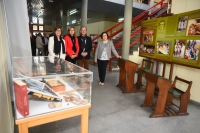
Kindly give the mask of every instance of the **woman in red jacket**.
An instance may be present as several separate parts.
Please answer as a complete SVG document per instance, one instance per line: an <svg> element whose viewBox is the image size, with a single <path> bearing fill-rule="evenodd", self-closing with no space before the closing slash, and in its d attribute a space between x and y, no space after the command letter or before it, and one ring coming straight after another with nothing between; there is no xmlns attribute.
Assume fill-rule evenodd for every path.
<svg viewBox="0 0 200 133"><path fill-rule="evenodd" d="M75 28L73 27L69 27L68 30L67 36L64 37L65 43L66 52L66 56L65 60L66 60L74 64L76 64L76 57L78 57L79 49L78 39L77 38L75 32Z"/></svg>

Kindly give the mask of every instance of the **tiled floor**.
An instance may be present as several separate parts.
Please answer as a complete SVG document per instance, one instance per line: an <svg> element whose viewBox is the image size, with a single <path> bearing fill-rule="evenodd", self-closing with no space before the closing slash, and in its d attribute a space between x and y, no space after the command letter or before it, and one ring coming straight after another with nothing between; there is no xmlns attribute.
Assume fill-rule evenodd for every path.
<svg viewBox="0 0 200 133"><path fill-rule="evenodd" d="M98 86L98 78L97 67L90 66L90 70L94 72L94 79L92 87L92 108L90 109L89 122L89 133L200 133L200 104L198 103L190 102L188 109L190 115L186 116L170 117L154 118L149 118L149 116L152 112L151 108L146 107L144 108L140 107L144 100L145 93L126 94L122 94L121 90L115 87L118 82L118 78L119 72L107 72L105 86ZM80 133L80 117L76 117L68 119L50 123L35 127L30 128L29 131L31 133Z"/></svg>

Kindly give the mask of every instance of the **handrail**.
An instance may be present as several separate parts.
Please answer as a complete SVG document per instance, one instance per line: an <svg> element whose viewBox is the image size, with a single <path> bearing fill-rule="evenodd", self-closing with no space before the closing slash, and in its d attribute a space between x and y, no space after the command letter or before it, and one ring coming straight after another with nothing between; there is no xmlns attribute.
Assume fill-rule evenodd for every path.
<svg viewBox="0 0 200 133"><path fill-rule="evenodd" d="M114 57L110 58L109 63L109 71L112 71L112 66L111 68L112 64L112 61L117 57L113 56ZM140 41L140 38L137 39L133 42L130 44L130 47L134 45L139 41ZM121 55L122 53L122 51L118 52L118 55Z"/></svg>
<svg viewBox="0 0 200 133"><path fill-rule="evenodd" d="M161 0L161 1L157 3L153 6L150 8L146 10L145 11L134 18L131 19L134 21L135 21L139 19L143 16L147 14L145 13L147 13L152 9L160 4L161 6L161 8L164 2L164 0ZM124 20L116 24L104 32L111 32L110 35L111 38L115 35L117 34L124 29L122 27L122 29L117 31L117 33L116 32L112 33L112 30L118 26L124 23ZM93 42L98 39L101 35L98 35L98 36L92 39L92 43ZM114 35L112 35L113 33Z"/></svg>
<svg viewBox="0 0 200 133"><path fill-rule="evenodd" d="M146 13L150 12L148 11L150 10L157 6L157 5L161 4L161 8L162 6L162 5L164 1L165 0L162 0L156 4L143 12L143 13L140 14L133 19L134 21L140 18L141 16L146 15Z"/></svg>
<svg viewBox="0 0 200 133"><path fill-rule="evenodd" d="M141 32L141 29L138 29L137 31L131 34L130 38L131 38L137 34ZM115 48L120 48L118 47L122 46L122 42L121 42L117 44L116 43Z"/></svg>
<svg viewBox="0 0 200 133"><path fill-rule="evenodd" d="M104 32L109 32L110 31L116 27L124 22L124 20L120 22L119 22ZM101 34L99 34L99 35L92 39L92 43L93 42L101 36Z"/></svg>
<svg viewBox="0 0 200 133"><path fill-rule="evenodd" d="M151 17L156 13L163 9L163 8L167 6L167 4L164 4L163 6L155 11L151 14L149 15L144 15L146 16L142 19L148 18L146 17ZM113 56L114 57L110 58L109 63L109 71L112 71L112 61L117 57ZM131 47L136 44L136 43L140 41L140 38L137 38L135 41L130 44L130 48ZM133 33L132 33L130 38L134 37L137 33L138 34L139 31L140 33L141 29L138 30ZM117 48L121 46L122 46L122 42L119 42L116 46L115 44L115 48ZM157 17L161 16L163 14L167 12L165 11L158 16ZM136 29L138 27L134 27L136 28L132 29L132 31ZM119 53L122 54L122 51L118 53L119 55ZM141 21L137 22L138 23Z"/></svg>
<svg viewBox="0 0 200 133"><path fill-rule="evenodd" d="M140 27L141 22L149 17L151 18L154 15L168 5L164 3L163 4L164 0L161 0L161 1L157 3L153 6L139 15L134 18L132 18L132 24L134 27L131 31L135 30L139 25ZM106 32L110 32L110 38L114 37L116 35L122 31L123 31L123 27L117 30L116 32L112 33L112 30L123 23L125 21L121 21L123 22L120 22L116 24L112 27L107 30L106 31ZM114 56L110 59L109 64L109 71L112 71L111 65L112 67L112 62L116 57ZM146 14L155 7L159 5L159 4L162 5L158 9L152 12L150 13L152 14ZM141 29L136 30L134 33L131 34L130 39L136 35L137 34L141 32ZM130 47L134 45L139 41L140 41L140 38L138 38L130 44ZM120 42L114 46L116 47L114 48L120 48L118 47L122 46L122 41ZM94 43L94 40L98 39L101 36L99 35L92 40ZM94 53L95 53L97 45L96 43L93 47L94 49ZM118 52L119 55L123 54L121 53L123 52ZM162 13L161 14L161 15L164 14L166 11ZM160 15L156 16L159 17ZM120 39L122 38L121 36Z"/></svg>

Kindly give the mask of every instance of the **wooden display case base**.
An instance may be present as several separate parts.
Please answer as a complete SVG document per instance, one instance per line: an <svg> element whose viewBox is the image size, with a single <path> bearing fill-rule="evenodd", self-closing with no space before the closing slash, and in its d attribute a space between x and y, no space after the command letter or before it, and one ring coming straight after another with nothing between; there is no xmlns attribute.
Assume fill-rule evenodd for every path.
<svg viewBox="0 0 200 133"><path fill-rule="evenodd" d="M89 109L91 106L91 104L87 104L89 105L86 105L75 108L64 110L62 110L45 114L39 115L17 120L15 120L16 125L18 125L18 127L19 133L28 133L28 128L31 127L37 126L43 124L60 120L72 117L79 116L80 114L81 118L81 133L88 133L88 123Z"/></svg>

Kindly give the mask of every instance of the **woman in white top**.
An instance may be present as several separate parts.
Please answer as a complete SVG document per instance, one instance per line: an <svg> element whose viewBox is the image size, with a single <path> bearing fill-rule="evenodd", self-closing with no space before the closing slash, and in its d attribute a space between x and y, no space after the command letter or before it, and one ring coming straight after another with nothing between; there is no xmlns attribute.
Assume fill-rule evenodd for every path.
<svg viewBox="0 0 200 133"><path fill-rule="evenodd" d="M111 51L112 51L114 55L118 58L121 58L121 56L119 56L112 42L112 41L107 40L109 39L108 33L104 32L101 35L101 39L102 37L103 41L98 42L97 48L95 54L95 62L98 62L98 66L99 78L100 80L99 85L104 85L105 76L106 74L106 70L108 62L111 57Z"/></svg>
<svg viewBox="0 0 200 133"><path fill-rule="evenodd" d="M60 27L56 27L54 30L54 36L50 37L49 40L48 44L49 56L61 58L61 59L65 60L66 53L65 50L65 42L62 38L61 36L62 32L62 29Z"/></svg>

